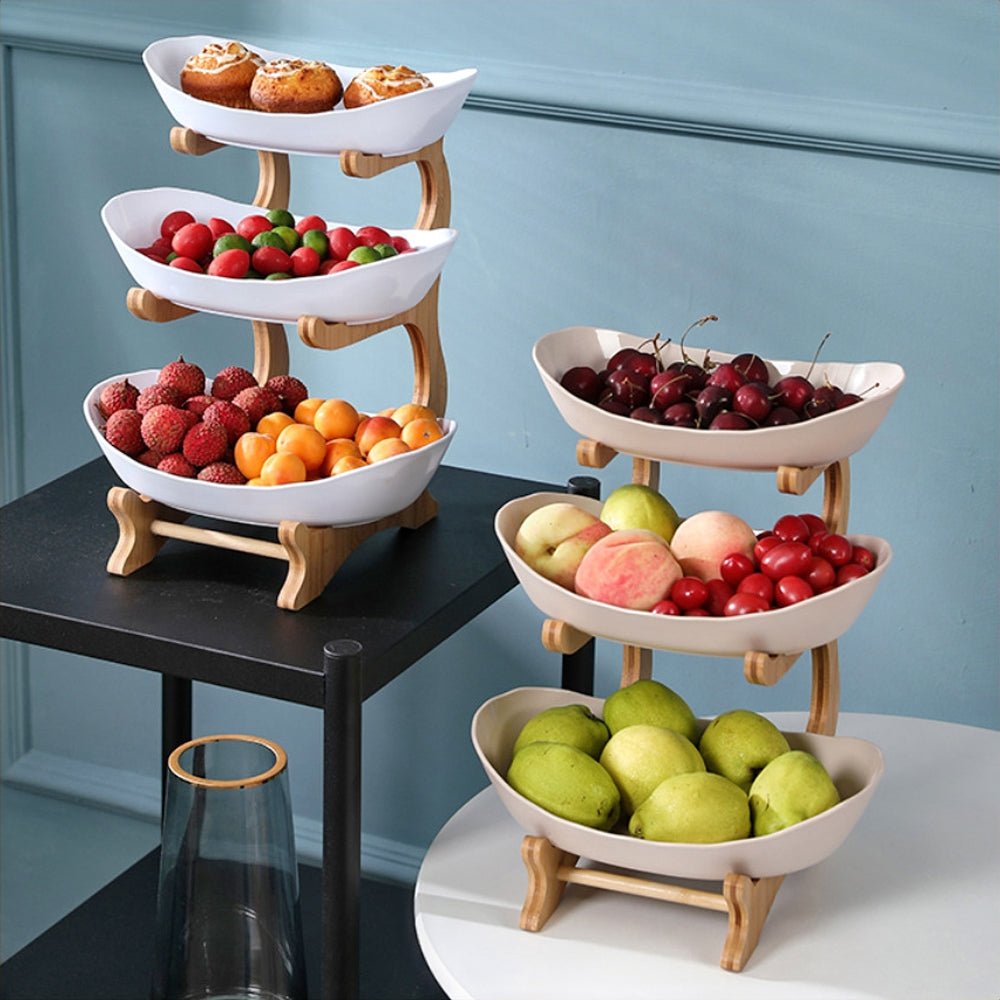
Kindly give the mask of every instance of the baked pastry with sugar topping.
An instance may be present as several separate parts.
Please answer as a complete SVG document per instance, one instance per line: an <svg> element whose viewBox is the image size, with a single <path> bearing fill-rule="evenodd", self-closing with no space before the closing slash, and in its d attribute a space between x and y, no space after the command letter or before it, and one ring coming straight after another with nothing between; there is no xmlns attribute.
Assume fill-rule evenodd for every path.
<svg viewBox="0 0 1000 1000"><path fill-rule="evenodd" d="M180 83L182 91L196 98L229 107L249 109L253 107L250 96L251 86L257 70L263 63L263 58L237 41L211 42L198 52L187 59L181 70Z"/></svg>
<svg viewBox="0 0 1000 1000"><path fill-rule="evenodd" d="M429 88L433 85L430 79L418 72L406 66L379 65L367 68L354 77L346 89L344 95L344 107L350 109L366 106L393 97Z"/></svg>
<svg viewBox="0 0 1000 1000"><path fill-rule="evenodd" d="M342 96L343 86L335 70L324 62L294 58L279 58L266 63L257 69L251 86L250 95L253 106L259 110L269 112L314 113L332 110Z"/></svg>

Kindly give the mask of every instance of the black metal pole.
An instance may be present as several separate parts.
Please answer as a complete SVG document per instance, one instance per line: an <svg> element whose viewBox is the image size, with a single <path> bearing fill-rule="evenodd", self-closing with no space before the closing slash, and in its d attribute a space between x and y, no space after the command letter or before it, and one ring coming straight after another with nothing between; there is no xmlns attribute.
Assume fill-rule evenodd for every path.
<svg viewBox="0 0 1000 1000"><path fill-rule="evenodd" d="M585 694L592 695L594 686L595 640L591 639L575 653L562 655L562 679L561 686L565 689ZM579 495L597 499L600 495L600 483L597 478L589 476L576 476L568 480L567 492L572 495Z"/></svg>
<svg viewBox="0 0 1000 1000"><path fill-rule="evenodd" d="M192 680L163 674L161 686L161 810L166 791L166 777L167 759L174 749L192 738Z"/></svg>
<svg viewBox="0 0 1000 1000"><path fill-rule="evenodd" d="M358 1000L360 988L361 793L362 645L354 640L336 640L325 644L324 651L325 695L323 730L323 842L322 893L322 997L326 1000Z"/></svg>

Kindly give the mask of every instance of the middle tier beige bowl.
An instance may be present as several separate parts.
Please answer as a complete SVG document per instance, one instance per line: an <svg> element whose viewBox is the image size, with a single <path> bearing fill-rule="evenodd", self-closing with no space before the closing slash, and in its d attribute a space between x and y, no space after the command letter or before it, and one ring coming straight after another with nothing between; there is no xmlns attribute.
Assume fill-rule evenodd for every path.
<svg viewBox="0 0 1000 1000"><path fill-rule="evenodd" d="M696 879L722 879L732 871L757 878L788 874L811 866L829 857L846 839L863 814L884 772L884 763L879 747L863 739L792 732L785 733L791 748L809 751L823 763L841 794L841 802L821 814L773 834L714 844L665 843L643 840L623 833L598 831L554 816L516 792L505 780L515 740L522 726L536 713L556 705L585 704L598 716L602 713L604 700L561 689L527 687L514 689L486 701L474 715L471 730L472 741L483 768L506 809L527 834L546 837L556 847L592 861L656 875Z"/></svg>
<svg viewBox="0 0 1000 1000"><path fill-rule="evenodd" d="M667 616L626 609L585 598L545 578L529 566L514 550L514 540L520 524L531 512L548 503L567 500L599 517L602 505L600 500L560 493L536 493L507 502L495 515L495 530L508 560L531 602L547 617L568 623L585 633L635 646L717 656L741 656L748 651L775 654L796 653L832 642L849 629L873 594L893 555L885 540L869 535L849 535L852 543L870 548L876 557L876 567L866 576L791 606L758 613L731 617L693 617Z"/></svg>

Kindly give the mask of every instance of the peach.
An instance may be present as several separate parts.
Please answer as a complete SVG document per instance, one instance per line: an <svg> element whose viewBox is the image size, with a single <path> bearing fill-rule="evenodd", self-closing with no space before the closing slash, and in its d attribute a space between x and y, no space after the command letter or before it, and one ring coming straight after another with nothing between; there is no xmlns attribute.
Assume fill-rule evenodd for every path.
<svg viewBox="0 0 1000 1000"><path fill-rule="evenodd" d="M330 474L334 476L357 469L368 467L366 461L361 457L349 455L344 455L335 463Z"/></svg>
<svg viewBox="0 0 1000 1000"><path fill-rule="evenodd" d="M414 420L421 419L430 419L436 422L437 417L433 410L428 406L411 402L402 405L394 409L389 415L404 428L406 424Z"/></svg>
<svg viewBox="0 0 1000 1000"><path fill-rule="evenodd" d="M704 581L720 577L719 565L722 559L732 553L741 553L751 557L757 537L749 524L734 514L716 510L707 510L692 515L681 522L670 541L670 547L686 575L695 576Z"/></svg>
<svg viewBox="0 0 1000 1000"><path fill-rule="evenodd" d="M259 433L268 435L276 439L281 430L295 422L292 416L282 411L276 411L267 414L260 419L255 429Z"/></svg>
<svg viewBox="0 0 1000 1000"><path fill-rule="evenodd" d="M590 547L612 530L595 515L568 501L555 501L537 508L526 516L517 530L514 541L515 551L530 567L544 577L559 585L572 590L578 567Z"/></svg>
<svg viewBox="0 0 1000 1000"><path fill-rule="evenodd" d="M430 418L418 417L407 422L402 428L401 438L412 450L431 443L443 437L444 433L436 418Z"/></svg>
<svg viewBox="0 0 1000 1000"><path fill-rule="evenodd" d="M386 438L401 438L402 428L393 420L385 415L376 414L363 421L359 426L355 435L355 440L363 456L367 456L373 445Z"/></svg>
<svg viewBox="0 0 1000 1000"><path fill-rule="evenodd" d="M308 472L318 471L322 465L326 452L326 439L313 427L298 423L293 423L280 432L276 441L276 449L278 453L290 453L299 457Z"/></svg>
<svg viewBox="0 0 1000 1000"><path fill-rule="evenodd" d="M648 611L669 592L671 587L684 573L663 537L647 529L618 529L595 543L584 556L576 573L575 584L576 592L591 599L623 608Z"/></svg>
<svg viewBox="0 0 1000 1000"><path fill-rule="evenodd" d="M296 405L293 415L296 422L312 426L315 414L319 408L325 401L322 397L310 397L303 400Z"/></svg>
<svg viewBox="0 0 1000 1000"><path fill-rule="evenodd" d="M246 432L239 437L234 447L234 457L235 463L242 474L249 479L259 477L264 461L276 452L276 440L269 435L256 432Z"/></svg>
<svg viewBox="0 0 1000 1000"><path fill-rule="evenodd" d="M325 476L331 476L333 468L341 457L349 456L361 459L361 455L356 443L352 438L337 438L327 442L325 456L320 469L321 474Z"/></svg>
<svg viewBox="0 0 1000 1000"><path fill-rule="evenodd" d="M277 452L265 461L261 469L260 478L263 485L279 485L305 482L307 477L307 469L301 458L297 454Z"/></svg>
<svg viewBox="0 0 1000 1000"><path fill-rule="evenodd" d="M378 441L372 446L367 455L368 464L372 464L397 455L406 453L411 450L409 445L400 438L388 437Z"/></svg>
<svg viewBox="0 0 1000 1000"><path fill-rule="evenodd" d="M360 418L356 409L349 401L342 399L328 399L317 408L313 417L313 427L321 433L326 440L351 437L355 434Z"/></svg>

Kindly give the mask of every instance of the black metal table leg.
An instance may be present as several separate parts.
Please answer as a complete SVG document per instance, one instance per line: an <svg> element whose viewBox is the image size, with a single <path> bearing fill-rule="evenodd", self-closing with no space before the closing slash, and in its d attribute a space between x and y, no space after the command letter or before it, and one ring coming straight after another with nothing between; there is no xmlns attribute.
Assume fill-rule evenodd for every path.
<svg viewBox="0 0 1000 1000"><path fill-rule="evenodd" d="M564 689L592 695L594 686L595 642L592 638L576 652L562 655L562 676L561 685ZM597 478L588 476L577 476L568 480L567 492L572 495L580 495L597 499L600 495L600 483Z"/></svg>
<svg viewBox="0 0 1000 1000"><path fill-rule="evenodd" d="M164 674L161 677L161 806L166 787L166 773L167 759L174 749L192 738L192 680Z"/></svg>
<svg viewBox="0 0 1000 1000"><path fill-rule="evenodd" d="M358 1000L360 987L361 796L362 645L354 640L335 640L324 646L325 698L323 729L323 850L322 887L322 997L326 1000Z"/></svg>

